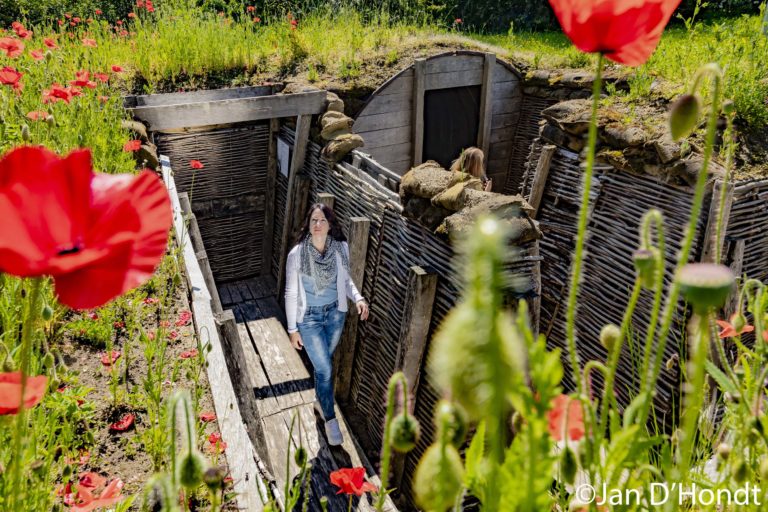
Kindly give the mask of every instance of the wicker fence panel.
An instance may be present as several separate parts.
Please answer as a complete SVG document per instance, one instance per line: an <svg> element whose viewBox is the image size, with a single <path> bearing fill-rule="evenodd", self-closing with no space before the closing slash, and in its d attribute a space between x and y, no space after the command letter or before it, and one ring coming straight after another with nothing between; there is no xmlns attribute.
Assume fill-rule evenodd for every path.
<svg viewBox="0 0 768 512"><path fill-rule="evenodd" d="M731 246L738 240L744 240L745 245L742 272L750 278L758 279L765 283L768 279L768 225L768 180L740 182L735 186L733 204L725 237L727 244Z"/></svg>
<svg viewBox="0 0 768 512"><path fill-rule="evenodd" d="M159 153L169 156L177 185L180 191L189 193L205 244L206 251L216 280L220 282L246 278L260 273L263 265L263 254L262 236L265 221L263 196L266 186L269 128L268 123L259 123L244 127L230 128L194 133L171 134L157 133L156 137ZM238 205L236 213L211 206L222 201ZM204 169L193 171L188 162L194 159L204 163Z"/></svg>

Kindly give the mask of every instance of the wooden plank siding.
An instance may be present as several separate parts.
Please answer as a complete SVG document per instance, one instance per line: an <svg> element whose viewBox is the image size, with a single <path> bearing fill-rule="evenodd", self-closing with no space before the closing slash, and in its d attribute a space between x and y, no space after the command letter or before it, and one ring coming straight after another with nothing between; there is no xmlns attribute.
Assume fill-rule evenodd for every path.
<svg viewBox="0 0 768 512"><path fill-rule="evenodd" d="M400 176L411 169L414 149L414 71L412 66L392 78L375 92L357 116L353 131L363 137L365 145L361 152L367 153L380 164ZM494 189L502 191L509 168L522 105L521 79L507 64L496 60L490 74L490 101L491 119L486 158L488 175L494 177ZM478 52L453 52L425 59L424 91L430 90L483 84L485 54Z"/></svg>

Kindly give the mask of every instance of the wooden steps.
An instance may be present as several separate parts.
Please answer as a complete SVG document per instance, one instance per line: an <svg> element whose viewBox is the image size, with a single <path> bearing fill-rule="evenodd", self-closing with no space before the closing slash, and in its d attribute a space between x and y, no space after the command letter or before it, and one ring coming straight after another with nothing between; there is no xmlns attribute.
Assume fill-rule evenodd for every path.
<svg viewBox="0 0 768 512"><path fill-rule="evenodd" d="M329 475L332 471L345 467L365 467L369 480L378 486L379 479L352 437L351 431L337 406L337 414L345 442L339 447L328 446L322 421L317 418L313 409L315 395L311 375L300 354L290 344L287 333L283 327L284 315L273 294L274 280L253 278L245 281L220 284L218 288L224 310L231 310L234 315L236 327L230 331L238 340L227 340L230 352L227 356L238 361L229 361L233 379L241 381L238 392L244 419L256 450L269 468L279 499L283 504L286 483L298 475L299 470L294 461L295 450L300 445L306 448L311 466L311 493L309 510L320 510L319 498L324 495L329 501L329 510L343 512L347 510L347 496L336 495L337 488L330 483ZM353 499L353 509L361 511L373 511L372 496ZM384 510L396 510L389 500ZM287 455L290 437L291 455ZM294 422L292 436L288 435Z"/></svg>

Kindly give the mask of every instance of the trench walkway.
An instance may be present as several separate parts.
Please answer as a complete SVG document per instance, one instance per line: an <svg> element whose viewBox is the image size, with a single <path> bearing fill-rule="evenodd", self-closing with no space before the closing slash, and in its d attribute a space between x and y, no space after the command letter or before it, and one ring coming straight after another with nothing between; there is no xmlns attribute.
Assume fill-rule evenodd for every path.
<svg viewBox="0 0 768 512"><path fill-rule="evenodd" d="M248 280L219 284L218 289L223 308L232 310L235 316L238 332L246 361L247 371L256 399L256 418L243 416L246 423L259 421L264 440L260 455L269 467L279 493L283 496L287 478L294 479L300 470L292 457L300 442L306 450L311 468L311 498L309 510L321 510L319 498L325 495L329 501L329 510L343 512L347 510L348 498L343 495L336 496L337 489L328 478L331 472L344 467L365 467L369 480L379 487L379 479L356 445L346 422L337 406L337 415L344 438L343 446L329 447L322 422L316 417L313 407L315 396L311 375L298 352L291 345L283 325L284 315L272 291L275 283L269 278L253 278ZM361 511L374 511L373 500L368 494L359 499L353 497L353 509ZM291 456L285 456L292 421L294 421ZM385 510L396 510L391 505Z"/></svg>

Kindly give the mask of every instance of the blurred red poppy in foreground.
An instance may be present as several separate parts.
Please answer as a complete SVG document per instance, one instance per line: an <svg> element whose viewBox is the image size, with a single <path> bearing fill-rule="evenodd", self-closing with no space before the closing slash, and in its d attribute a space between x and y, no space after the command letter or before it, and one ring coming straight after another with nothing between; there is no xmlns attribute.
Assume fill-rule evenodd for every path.
<svg viewBox="0 0 768 512"><path fill-rule="evenodd" d="M549 0L564 32L581 51L591 53L601 53L613 61L632 66L643 64L655 50L664 28L681 0Z"/></svg>
<svg viewBox="0 0 768 512"><path fill-rule="evenodd" d="M21 147L8 152L0 161L0 217L3 221L3 228L0 232L0 271L23 277L50 275L53 279L60 302L74 309L90 309L100 306L144 282L150 278L166 249L168 233L172 221L169 198L164 186L154 173L146 171L136 176L93 174L89 150L77 150L62 158L42 147Z"/></svg>
<svg viewBox="0 0 768 512"><path fill-rule="evenodd" d="M365 469L362 467L354 468L343 468L333 472L330 475L330 482L341 489L336 494L354 494L360 496L366 492L377 492L378 488L365 480Z"/></svg>
<svg viewBox="0 0 768 512"><path fill-rule="evenodd" d="M570 441L579 441L585 434L582 405L579 401L563 394L554 398L552 409L547 413L548 421L548 431L555 441L562 441L566 435Z"/></svg>
<svg viewBox="0 0 768 512"><path fill-rule="evenodd" d="M10 372L8 373L0 373L0 415L17 414L21 400L21 372ZM30 408L40 402L44 395L47 387L47 376L27 377L26 386L24 392L24 408Z"/></svg>

